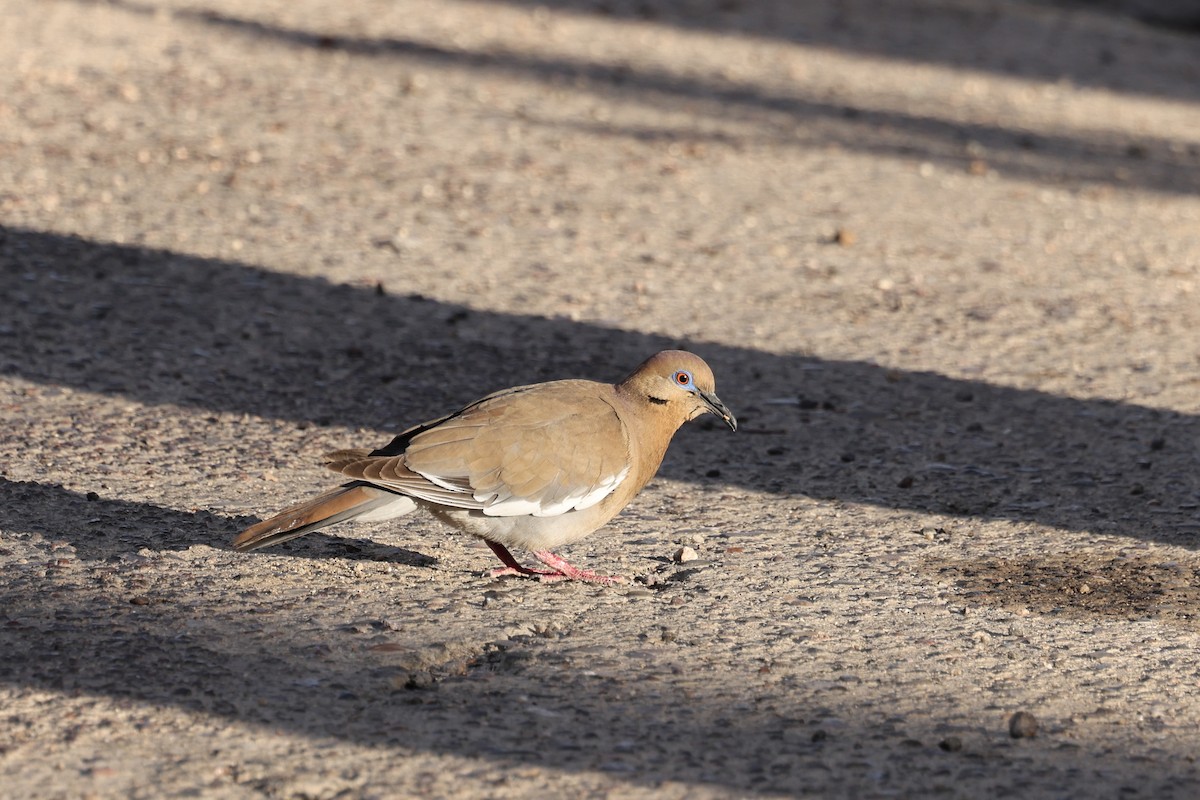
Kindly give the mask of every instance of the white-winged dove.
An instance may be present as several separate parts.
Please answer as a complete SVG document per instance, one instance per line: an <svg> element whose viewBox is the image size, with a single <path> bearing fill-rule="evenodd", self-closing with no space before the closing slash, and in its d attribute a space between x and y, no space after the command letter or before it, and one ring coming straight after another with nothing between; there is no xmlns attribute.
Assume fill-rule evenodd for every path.
<svg viewBox="0 0 1200 800"><path fill-rule="evenodd" d="M616 385L580 380L563 380L512 388L491 394L450 415L407 429L379 450L345 449L326 455L327 466L354 480L246 529L234 540L234 549L247 551L278 543L344 520L378 521L405 514L422 505L441 521L483 539L506 566L491 571L493 576L517 574L549 581L572 579L611 584L624 580L575 567L551 551L584 538L618 514L656 473L675 432L685 422L711 412L736 431L736 418L716 395L713 373L697 355L681 351L663 351L651 357ZM509 547L525 548L550 569L530 569L517 563Z"/></svg>

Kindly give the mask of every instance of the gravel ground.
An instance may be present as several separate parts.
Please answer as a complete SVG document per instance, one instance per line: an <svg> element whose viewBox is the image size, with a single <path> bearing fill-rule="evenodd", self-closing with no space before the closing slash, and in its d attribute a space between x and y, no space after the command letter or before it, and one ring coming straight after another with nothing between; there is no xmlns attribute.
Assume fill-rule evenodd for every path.
<svg viewBox="0 0 1200 800"><path fill-rule="evenodd" d="M676 0L608 1L0 0L0 422L0 795L13 798L1036 797L1194 798L1200 793L1200 556L1200 37L1086 6L983 0ZM424 517L336 529L247 556L228 547L240 526L334 482L317 464L327 449L382 444L397 430L507 385L559 377L615 379L662 346L686 346L708 359L741 430L699 422L682 430L658 479L605 531L566 552L576 564L636 578L617 588L486 579L490 551Z"/></svg>

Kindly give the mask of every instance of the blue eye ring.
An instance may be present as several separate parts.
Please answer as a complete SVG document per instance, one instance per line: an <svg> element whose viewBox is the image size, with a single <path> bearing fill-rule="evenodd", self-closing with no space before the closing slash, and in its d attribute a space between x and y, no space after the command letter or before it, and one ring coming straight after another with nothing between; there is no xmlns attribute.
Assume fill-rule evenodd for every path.
<svg viewBox="0 0 1200 800"><path fill-rule="evenodd" d="M673 380L676 385L682 388L692 388L693 384L693 378L691 373L686 370L677 370L673 376Z"/></svg>

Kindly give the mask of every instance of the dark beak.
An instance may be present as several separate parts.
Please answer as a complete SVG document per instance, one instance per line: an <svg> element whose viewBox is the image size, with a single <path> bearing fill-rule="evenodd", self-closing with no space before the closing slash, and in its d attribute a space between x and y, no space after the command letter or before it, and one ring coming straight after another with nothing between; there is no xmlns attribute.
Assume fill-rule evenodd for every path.
<svg viewBox="0 0 1200 800"><path fill-rule="evenodd" d="M701 390L699 395L706 405L708 411L721 418L732 430L736 431L737 427L737 421L734 415L725 405L715 393L708 392Z"/></svg>

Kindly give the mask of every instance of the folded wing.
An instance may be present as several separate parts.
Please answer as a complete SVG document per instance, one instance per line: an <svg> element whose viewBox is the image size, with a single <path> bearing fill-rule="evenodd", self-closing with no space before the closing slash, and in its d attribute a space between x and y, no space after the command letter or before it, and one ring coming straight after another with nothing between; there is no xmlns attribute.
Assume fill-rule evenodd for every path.
<svg viewBox="0 0 1200 800"><path fill-rule="evenodd" d="M328 466L352 478L444 506L477 510L489 516L553 516L595 505L617 488L629 473L630 457L628 431L595 383L562 381L501 392L433 424L418 427L405 439L403 452L391 445L374 455L364 450L344 450L327 455Z"/></svg>

